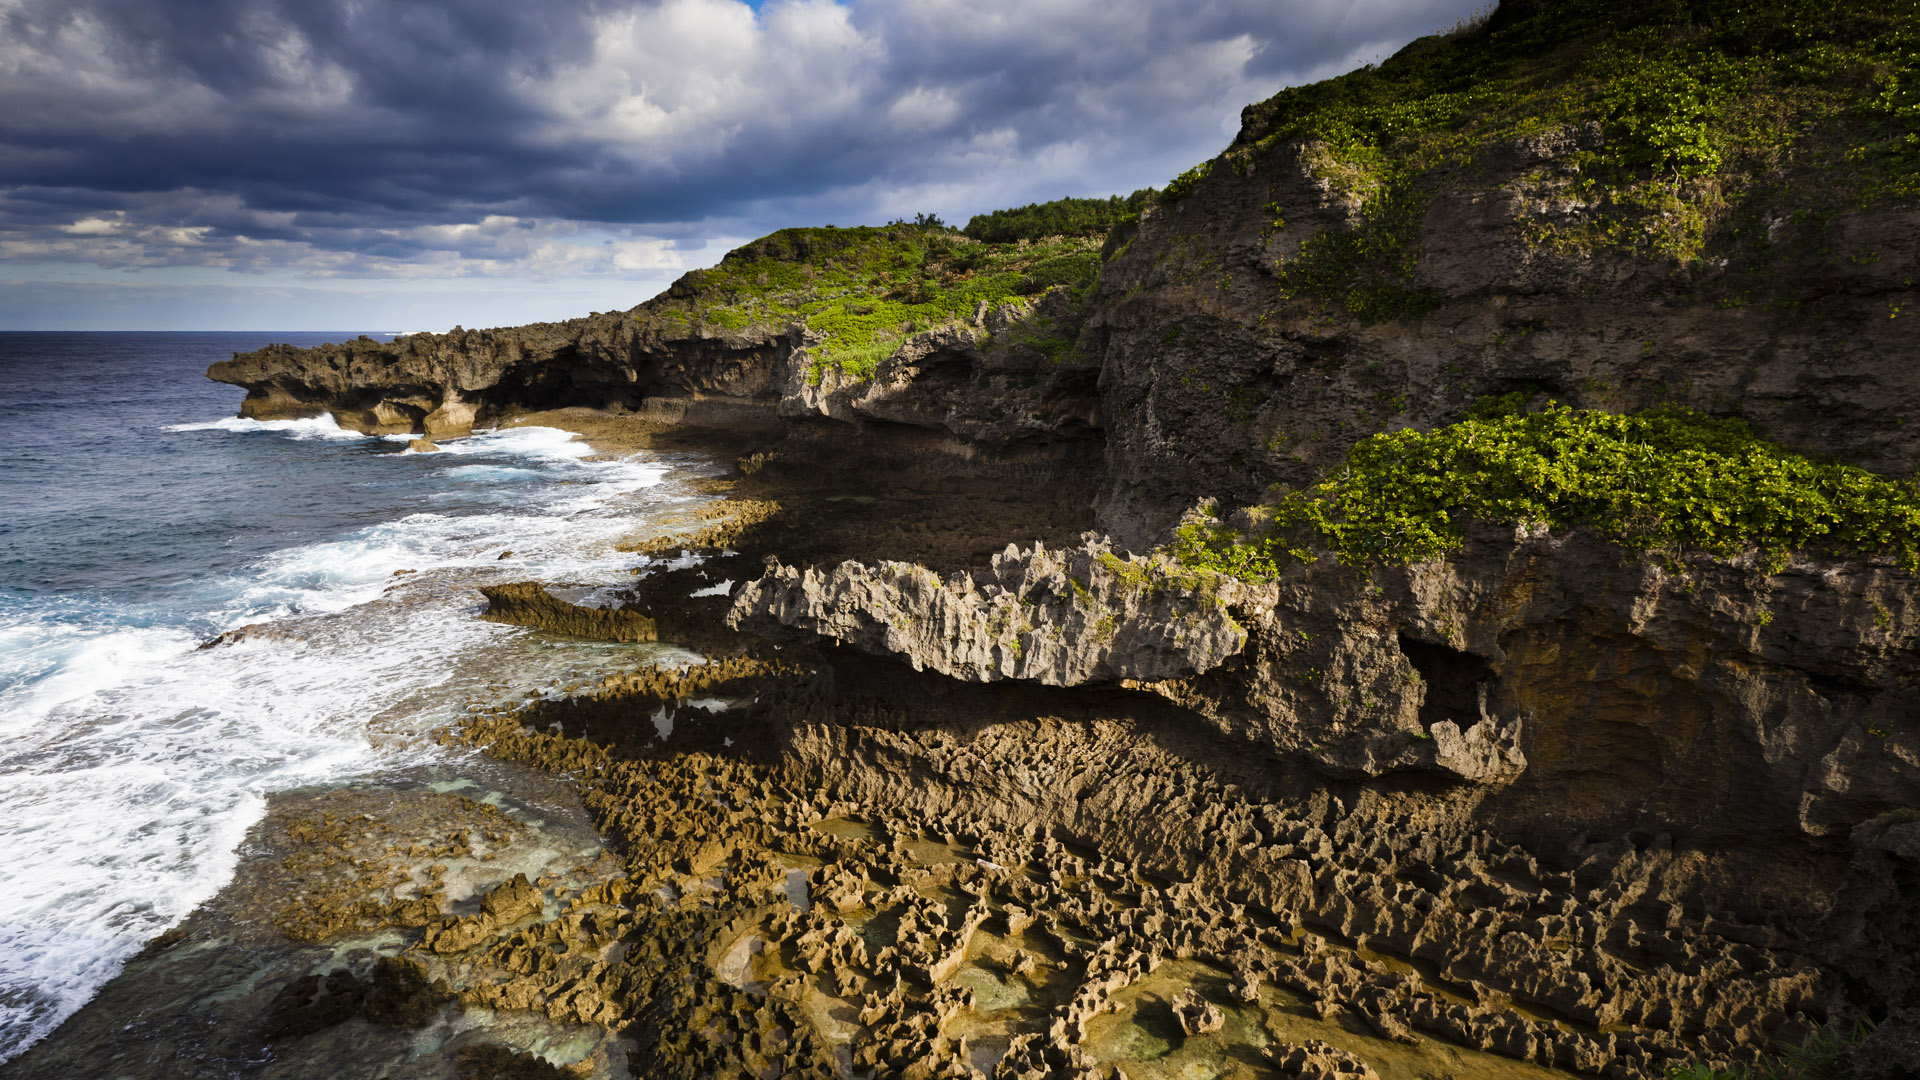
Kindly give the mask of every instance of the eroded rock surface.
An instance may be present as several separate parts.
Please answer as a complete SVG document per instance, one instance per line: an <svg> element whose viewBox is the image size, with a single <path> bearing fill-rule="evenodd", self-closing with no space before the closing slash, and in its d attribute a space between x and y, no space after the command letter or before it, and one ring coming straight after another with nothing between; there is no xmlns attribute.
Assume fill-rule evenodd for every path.
<svg viewBox="0 0 1920 1080"><path fill-rule="evenodd" d="M1092 539L1077 549L1007 548L986 570L943 577L923 567L891 562L872 567L851 561L829 569L776 566L742 589L728 618L731 625L777 639L828 637L872 652L897 654L913 665L970 681L1026 679L1057 687L1128 679L1150 681L1197 674L1214 668L1246 644L1246 632L1228 612L1231 602L1249 590L1235 581L1211 576L1200 582L1167 560L1116 555L1108 545Z"/></svg>

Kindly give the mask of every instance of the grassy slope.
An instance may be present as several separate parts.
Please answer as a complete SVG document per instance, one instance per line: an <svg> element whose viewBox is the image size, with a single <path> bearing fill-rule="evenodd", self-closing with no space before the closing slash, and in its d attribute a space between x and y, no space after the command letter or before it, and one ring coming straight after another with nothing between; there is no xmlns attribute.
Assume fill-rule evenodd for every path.
<svg viewBox="0 0 1920 1080"><path fill-rule="evenodd" d="M1551 196L1581 204L1573 222L1532 228L1530 243L1588 252L1611 250L1683 264L1725 259L1732 264L1726 303L1764 300L1766 269L1782 217L1802 224L1882 201L1920 199L1920 3L1915 0L1526 0L1505 4L1480 26L1418 42L1376 67L1285 91L1244 111L1242 133L1227 153L1170 183L1165 197L1182 198L1211 168L1240 168L1273 141L1303 141L1316 174L1365 204L1364 219L1354 230L1319 235L1279 270L1283 293L1339 306L1369 324L1420 314L1439 300L1410 288L1427 193L1449 182L1470 182L1483 163L1518 139L1573 130L1586 135L1572 188L1552 187Z"/></svg>
<svg viewBox="0 0 1920 1080"><path fill-rule="evenodd" d="M863 380L912 333L971 318L980 302L995 306L1060 287L1082 295L1099 273L1099 237L1055 237L1009 243L982 243L940 227L897 224L883 227L785 229L729 253L717 267L689 274L668 298L650 306L638 317L689 329L700 326L725 330L802 325L825 338L811 350L816 381L829 367ZM1069 347L1067 340L1041 337L1030 343L1053 356Z"/></svg>

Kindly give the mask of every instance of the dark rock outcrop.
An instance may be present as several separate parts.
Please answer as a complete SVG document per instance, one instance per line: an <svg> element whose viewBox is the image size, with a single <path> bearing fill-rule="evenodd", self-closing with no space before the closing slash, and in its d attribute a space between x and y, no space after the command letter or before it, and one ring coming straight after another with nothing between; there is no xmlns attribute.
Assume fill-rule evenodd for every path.
<svg viewBox="0 0 1920 1080"><path fill-rule="evenodd" d="M657 640L657 630L654 621L639 613L613 608L590 607L571 603L552 596L541 583L529 581L480 588L489 603L482 617L490 621L537 628L567 635L606 641L649 642Z"/></svg>
<svg viewBox="0 0 1920 1080"><path fill-rule="evenodd" d="M516 411L571 405L637 405L648 397L669 396L737 401L769 400L778 395L782 361L792 352L793 340L766 332L697 331L678 324L647 324L633 312L614 312L566 321L490 330L454 330L445 334L412 334L384 344L366 337L308 349L276 344L211 366L208 377L247 388L241 416L264 420L332 414L341 426L370 433L420 433L433 438L457 435Z"/></svg>
<svg viewBox="0 0 1920 1080"><path fill-rule="evenodd" d="M1103 527L1129 543L1153 542L1198 497L1217 497L1234 506L1258 502L1272 485L1316 482L1360 438L1375 431L1451 423L1483 395L1538 391L1570 404L1621 412L1670 403L1747 419L1761 435L1810 454L1835 456L1878 471L1905 474L1920 465L1920 380L1912 328L1888 314L1920 301L1920 209L1895 205L1852 211L1819 228L1782 221L1776 256L1767 303L1738 303L1712 264L1688 268L1619 254L1582 254L1529 243L1527 227L1564 211L1569 197L1549 193L1571 183L1593 136L1580 129L1529 137L1429 196L1408 288L1436 298L1431 312L1371 326L1335 305L1284 296L1276 271L1318 236L1361 222L1364 196L1343 189L1322 148L1302 141L1257 145L1255 129L1226 153L1184 199L1143 213L1136 232L1103 269L1081 348L1101 358L1100 389L1109 478L1099 498Z"/></svg>

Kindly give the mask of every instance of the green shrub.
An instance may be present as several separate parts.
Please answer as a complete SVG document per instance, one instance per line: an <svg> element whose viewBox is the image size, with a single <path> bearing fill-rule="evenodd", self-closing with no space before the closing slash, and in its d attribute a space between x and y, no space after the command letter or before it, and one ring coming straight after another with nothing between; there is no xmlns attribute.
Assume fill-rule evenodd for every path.
<svg viewBox="0 0 1920 1080"><path fill-rule="evenodd" d="M1124 197L1096 198L1065 198L977 215L970 219L962 231L969 238L990 243L1011 243L1023 240L1038 240L1050 237L1104 237L1124 217L1135 214L1158 193L1147 187Z"/></svg>
<svg viewBox="0 0 1920 1080"><path fill-rule="evenodd" d="M1584 209L1569 218L1529 222L1523 233L1531 243L1582 252L1614 250L1690 264L1708 258L1717 242L1734 255L1750 244L1735 226L1796 211L1825 215L1882 199L1920 199L1920 6L1913 0L1688 0L1559 0L1553 3L1504 3L1491 18L1449 35L1421 39L1377 66L1283 92L1248 108L1228 161L1248 159L1280 140L1322 148L1307 165L1325 182L1366 196L1367 210L1348 233L1310 242L1295 264L1281 266L1283 292L1326 301L1368 321L1420 311L1392 292L1405 291L1427 194L1452 179L1472 179L1518 140L1562 132L1582 132L1582 149L1562 155L1560 181Z"/></svg>
<svg viewBox="0 0 1920 1080"><path fill-rule="evenodd" d="M1588 527L1629 548L1731 555L1754 549L1776 570L1794 550L1890 557L1909 569L1920 569L1920 494L1913 486L1842 464L1818 462L1756 437L1744 422L1669 408L1624 415L1552 405L1528 415L1497 398L1469 418L1431 432L1408 430L1373 435L1353 446L1344 465L1319 484L1248 511L1256 525L1243 531L1208 515L1188 521L1177 534L1174 553L1186 564L1255 579L1272 577L1292 561L1312 561L1323 548L1349 563L1404 563L1441 557L1461 548L1465 520Z"/></svg>
<svg viewBox="0 0 1920 1080"><path fill-rule="evenodd" d="M1210 175L1214 161L1208 160L1184 172L1170 182L1159 197L1159 201L1170 204L1177 202L1186 197L1198 183Z"/></svg>

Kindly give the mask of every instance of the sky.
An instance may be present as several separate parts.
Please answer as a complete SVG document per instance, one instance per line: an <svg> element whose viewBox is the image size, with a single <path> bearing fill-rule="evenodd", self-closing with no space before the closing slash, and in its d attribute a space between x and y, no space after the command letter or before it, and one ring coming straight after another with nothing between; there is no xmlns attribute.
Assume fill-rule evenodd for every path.
<svg viewBox="0 0 1920 1080"><path fill-rule="evenodd" d="M0 329L419 330L505 325L629 308L745 241L787 225L868 225L930 212L957 226L978 212L1070 195L1103 196L1161 184L1229 144L1244 104L1387 57L1411 39L1453 27L1484 0L545 0L0 0Z"/></svg>

